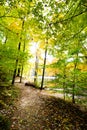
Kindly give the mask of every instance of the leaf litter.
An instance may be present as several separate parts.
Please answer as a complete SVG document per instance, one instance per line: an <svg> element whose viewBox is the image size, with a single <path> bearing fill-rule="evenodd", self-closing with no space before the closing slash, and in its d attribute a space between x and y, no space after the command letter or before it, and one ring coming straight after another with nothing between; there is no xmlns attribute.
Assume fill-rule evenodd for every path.
<svg viewBox="0 0 87 130"><path fill-rule="evenodd" d="M39 90L32 87L25 87L23 83L21 84L16 83L16 87L17 85L20 89L21 93L21 95L17 101L16 100L15 106L16 108L11 119L12 124L11 126L11 130L87 130L87 111L83 111L79 109L79 107L63 100L57 97L51 96L48 94L43 91L45 90Z"/></svg>

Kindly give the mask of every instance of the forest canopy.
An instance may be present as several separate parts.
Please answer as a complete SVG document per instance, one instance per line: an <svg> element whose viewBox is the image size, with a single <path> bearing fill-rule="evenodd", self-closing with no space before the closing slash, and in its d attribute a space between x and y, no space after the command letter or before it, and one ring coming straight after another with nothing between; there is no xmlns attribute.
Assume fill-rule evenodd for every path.
<svg viewBox="0 0 87 130"><path fill-rule="evenodd" d="M76 0L78 1L72 0L24 0L0 0L0 83L6 82L10 82L14 84L16 76L20 76L20 83L22 80L23 75L27 75L30 71L32 65L34 69L34 77L35 75L34 81L37 82L37 76L42 76L41 88L43 88L44 80L44 76L54 76L55 78L54 82L57 83L55 87L60 88L62 87L64 91L64 98L67 91L71 91L69 92L72 93L72 102L75 103L74 96L80 94L78 93L83 93L84 89L87 93L87 4L86 0ZM31 46L33 46L35 42L35 49L36 47L35 53L32 54ZM34 64L33 62L33 58L36 59ZM49 58L52 57L52 60Z"/></svg>

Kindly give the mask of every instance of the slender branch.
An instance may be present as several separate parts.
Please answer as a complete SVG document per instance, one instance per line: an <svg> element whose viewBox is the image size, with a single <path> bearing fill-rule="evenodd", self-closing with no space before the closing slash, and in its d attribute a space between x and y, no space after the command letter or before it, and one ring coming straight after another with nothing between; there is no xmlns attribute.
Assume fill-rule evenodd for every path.
<svg viewBox="0 0 87 130"><path fill-rule="evenodd" d="M73 39L75 37L84 30L87 26L86 26L83 28L72 36Z"/></svg>
<svg viewBox="0 0 87 130"><path fill-rule="evenodd" d="M71 5L67 11L66 14L67 15L70 10L75 4L75 3Z"/></svg>
<svg viewBox="0 0 87 130"><path fill-rule="evenodd" d="M83 4L80 5L82 5L87 8L87 5Z"/></svg>
<svg viewBox="0 0 87 130"><path fill-rule="evenodd" d="M76 3L74 3L69 7L68 11L67 11L65 16L66 16ZM74 11L73 16L75 13L75 12L79 6L80 2L77 4L77 6Z"/></svg>
<svg viewBox="0 0 87 130"><path fill-rule="evenodd" d="M22 17L10 16L2 15L4 16L0 16L0 18L6 18L4 17L8 18L6 17L11 18L24 19Z"/></svg>
<svg viewBox="0 0 87 130"><path fill-rule="evenodd" d="M69 19L71 19L80 15L87 12L87 10L84 11L79 13L70 17Z"/></svg>
<svg viewBox="0 0 87 130"><path fill-rule="evenodd" d="M82 15L82 14L87 12L87 8L86 10L77 14L70 17L63 20L58 21L54 22L55 23L61 23L72 19L80 15ZM53 23L52 23L52 24L53 24Z"/></svg>
<svg viewBox="0 0 87 130"><path fill-rule="evenodd" d="M7 27L0 23L1 27L2 26L9 31L16 34L17 35L19 34L11 30Z"/></svg>
<svg viewBox="0 0 87 130"><path fill-rule="evenodd" d="M74 38L86 28L87 26L86 26L79 31L73 35L69 38L64 41L72 40L70 39Z"/></svg>
<svg viewBox="0 0 87 130"><path fill-rule="evenodd" d="M73 13L73 15L74 15L80 4L80 1L79 1Z"/></svg>

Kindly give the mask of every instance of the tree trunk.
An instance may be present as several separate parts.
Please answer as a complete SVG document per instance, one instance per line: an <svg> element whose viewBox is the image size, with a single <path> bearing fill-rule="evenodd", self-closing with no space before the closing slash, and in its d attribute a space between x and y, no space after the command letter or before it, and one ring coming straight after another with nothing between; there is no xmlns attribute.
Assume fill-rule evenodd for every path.
<svg viewBox="0 0 87 130"><path fill-rule="evenodd" d="M7 35L5 38L4 44L6 44L7 40Z"/></svg>
<svg viewBox="0 0 87 130"><path fill-rule="evenodd" d="M22 61L22 66L21 71L20 75L21 73L20 78L20 84L22 81L23 71L24 67L24 63ZM23 53L25 50L25 40L24 42Z"/></svg>
<svg viewBox="0 0 87 130"><path fill-rule="evenodd" d="M76 104L75 103L75 91L74 93L75 89L74 91L75 87L75 83L74 82L73 87L72 98L72 103Z"/></svg>
<svg viewBox="0 0 87 130"><path fill-rule="evenodd" d="M16 59L16 62L14 71L12 81L12 86L14 84L15 80L17 67L18 63L18 59Z"/></svg>
<svg viewBox="0 0 87 130"><path fill-rule="evenodd" d="M66 91L65 93L66 82L65 84L66 75L64 73L63 81L64 79L63 83L63 87L64 99L65 101L66 95L65 97Z"/></svg>
<svg viewBox="0 0 87 130"><path fill-rule="evenodd" d="M72 93L72 103L75 103L75 92L76 80L76 71L75 73L77 66L78 52L76 55L76 60L74 66L74 75L73 80L73 84L72 88L73 86L72 90L73 88Z"/></svg>
<svg viewBox="0 0 87 130"><path fill-rule="evenodd" d="M20 77L20 66L18 69L17 76Z"/></svg>
<svg viewBox="0 0 87 130"><path fill-rule="evenodd" d="M18 63L18 58L17 56L15 67L13 75L12 84L13 85L15 81L16 74ZM19 42L18 49L19 52L20 50L21 42Z"/></svg>
<svg viewBox="0 0 87 130"><path fill-rule="evenodd" d="M46 45L45 53L44 62L43 69L42 78L41 85L41 89L43 89L44 78L46 65L47 52L47 47Z"/></svg>
<svg viewBox="0 0 87 130"><path fill-rule="evenodd" d="M74 72L73 83L72 88L73 86L72 90L73 88L72 93L72 103L75 103L75 90L76 82L75 84L76 77L75 72L77 64L76 62L75 64L74 68Z"/></svg>
<svg viewBox="0 0 87 130"><path fill-rule="evenodd" d="M23 68L24 65L22 64L21 72L20 75L21 73L20 78L20 84L22 82L23 70L24 66Z"/></svg>
<svg viewBox="0 0 87 130"><path fill-rule="evenodd" d="M66 63L64 61L64 65L63 74L63 87L64 99L64 101L66 97L65 96L66 92L65 91L66 87L65 89L66 85L66 80L65 82L66 78Z"/></svg>
<svg viewBox="0 0 87 130"><path fill-rule="evenodd" d="M17 56L15 67L13 75L12 84L13 85L14 84L16 75L18 63L18 58ZM20 52L21 44L22 36L21 34L20 39L18 46L18 52ZM23 19L22 26L22 30L24 26L24 21Z"/></svg>
<svg viewBox="0 0 87 130"><path fill-rule="evenodd" d="M35 70L34 79L34 83L37 84L37 80L38 70L38 56L36 51L36 57L35 66Z"/></svg>

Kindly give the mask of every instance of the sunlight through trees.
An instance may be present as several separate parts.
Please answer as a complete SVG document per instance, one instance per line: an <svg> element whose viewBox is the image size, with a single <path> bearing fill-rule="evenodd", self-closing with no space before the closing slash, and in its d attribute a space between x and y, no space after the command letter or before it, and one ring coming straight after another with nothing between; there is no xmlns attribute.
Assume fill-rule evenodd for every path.
<svg viewBox="0 0 87 130"><path fill-rule="evenodd" d="M87 4L86 0L83 1L79 0L76 1L72 0L24 0L26 1L20 0L21 1L15 0L5 0L0 2L0 58L0 83L7 82L14 84L16 76L20 76L20 82L22 82L22 77L27 77L29 81L29 75L33 76L33 80L41 89L47 86L52 89L54 88L63 89L64 99L66 99L70 94L70 98L74 104L77 100L79 96L84 95L87 99L86 95L87 89ZM46 76L51 77L55 78L49 83L44 81ZM41 79L37 78L42 77L42 82Z"/></svg>

